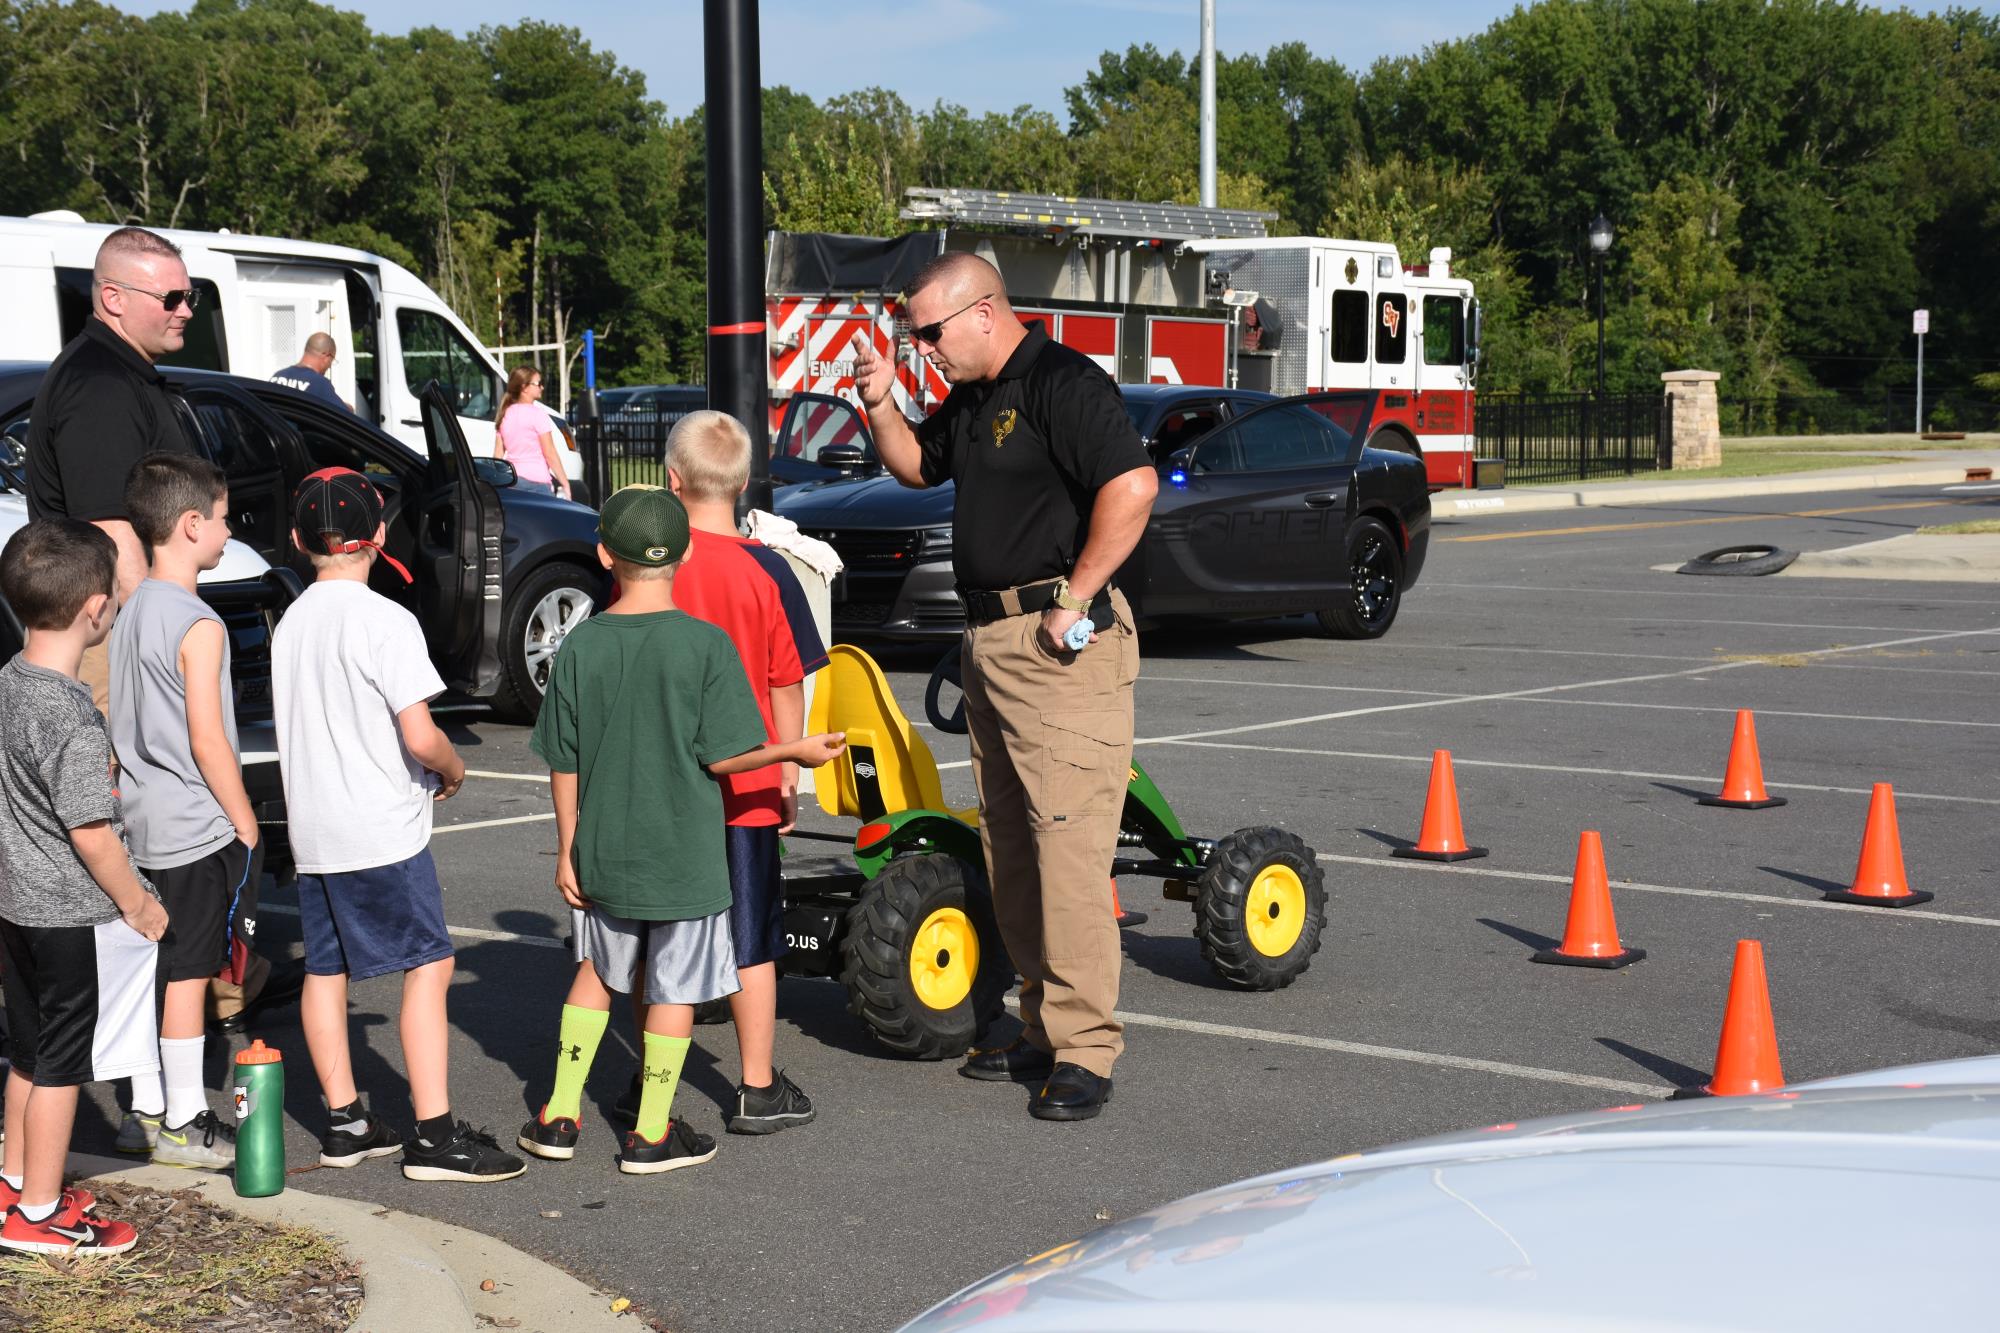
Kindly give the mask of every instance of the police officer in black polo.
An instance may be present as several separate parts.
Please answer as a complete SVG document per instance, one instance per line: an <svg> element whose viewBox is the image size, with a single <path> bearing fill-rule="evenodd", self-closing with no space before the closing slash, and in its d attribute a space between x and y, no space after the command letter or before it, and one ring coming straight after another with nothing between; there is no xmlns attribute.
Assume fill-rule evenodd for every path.
<svg viewBox="0 0 2000 1333"><path fill-rule="evenodd" d="M92 315L49 367L37 392L26 447L30 518L67 517L95 524L110 535L118 547L118 596L121 603L146 576L147 556L124 511L124 486L133 463L150 452L193 452L155 362L184 346L185 330L198 298L177 247L164 238L138 227L114 230L99 247L93 270ZM102 711L107 707L107 650L101 646L86 653L81 676Z"/></svg>
<svg viewBox="0 0 2000 1333"><path fill-rule="evenodd" d="M1088 358L1019 323L993 265L973 255L949 252L921 269L905 296L913 341L954 388L935 414L913 428L892 405L894 365L856 337L857 382L882 460L905 486L955 482L954 564L969 622L963 645L963 682L984 847L1001 935L1021 977L1022 1036L1006 1047L973 1052L960 1072L984 1080L1041 1082L1030 1113L1051 1120L1091 1119L1111 1095L1111 1069L1123 1047L1122 1026L1114 1017L1122 952L1108 887L1133 742L1133 689L1140 663L1130 607L1111 581L1144 532L1157 489L1156 473L1109 377Z"/></svg>

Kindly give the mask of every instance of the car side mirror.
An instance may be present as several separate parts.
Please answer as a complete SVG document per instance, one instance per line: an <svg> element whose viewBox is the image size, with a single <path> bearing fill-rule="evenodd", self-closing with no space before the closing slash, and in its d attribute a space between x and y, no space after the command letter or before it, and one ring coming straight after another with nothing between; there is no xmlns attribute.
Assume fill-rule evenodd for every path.
<svg viewBox="0 0 2000 1333"><path fill-rule="evenodd" d="M1177 487L1186 485L1193 468L1195 450L1191 446L1173 452L1166 461L1164 468L1169 483Z"/></svg>
<svg viewBox="0 0 2000 1333"><path fill-rule="evenodd" d="M818 451L814 461L827 468L845 471L857 470L867 464L866 450L858 444L827 444Z"/></svg>
<svg viewBox="0 0 2000 1333"><path fill-rule="evenodd" d="M485 481L497 488L512 487L518 483L518 474L514 464L503 459L489 458L474 458L475 472Z"/></svg>

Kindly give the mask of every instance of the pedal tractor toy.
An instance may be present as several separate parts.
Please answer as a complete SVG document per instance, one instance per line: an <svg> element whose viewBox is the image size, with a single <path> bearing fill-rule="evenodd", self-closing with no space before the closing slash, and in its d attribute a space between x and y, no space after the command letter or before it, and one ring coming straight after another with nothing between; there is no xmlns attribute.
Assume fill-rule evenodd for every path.
<svg viewBox="0 0 2000 1333"><path fill-rule="evenodd" d="M910 1058L941 1059L961 1055L999 1011L1014 976L995 922L974 809L949 809L932 752L901 711L878 664L860 649L838 644L816 685L808 730L846 732L847 750L815 776L816 797L827 814L862 820L850 846L855 870L785 879L786 974L838 977L850 1006L883 1045ZM1154 783L1136 762L1131 767L1113 874L1160 877L1168 899L1190 902L1202 955L1225 982L1248 991L1284 988L1306 970L1318 948L1327 910L1324 877L1312 848L1291 832L1271 827L1249 827L1212 841L1188 836ZM941 683L953 679L950 657L933 677L926 711L945 730L962 730L962 713L941 717L936 702ZM1107 885L1107 911L1116 911Z"/></svg>

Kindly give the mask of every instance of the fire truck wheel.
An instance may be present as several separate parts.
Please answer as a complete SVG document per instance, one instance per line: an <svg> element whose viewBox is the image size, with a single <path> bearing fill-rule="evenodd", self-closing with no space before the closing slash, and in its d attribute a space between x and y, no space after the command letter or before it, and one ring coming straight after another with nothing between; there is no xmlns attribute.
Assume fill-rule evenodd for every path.
<svg viewBox="0 0 2000 1333"><path fill-rule="evenodd" d="M1399 608L1403 573L1403 556L1396 538L1381 521L1364 515L1350 525L1347 540L1348 570L1348 595L1333 606L1316 614L1322 630L1333 637L1348 639L1371 639L1381 637L1392 626Z"/></svg>
<svg viewBox="0 0 2000 1333"><path fill-rule="evenodd" d="M947 854L904 856L889 863L864 889L849 914L842 944L842 978L851 1012L860 1017L884 1046L912 1059L937 1060L961 1056L1002 1008L1002 999L1014 980L1011 964L1000 940L984 869Z"/></svg>
<svg viewBox="0 0 2000 1333"><path fill-rule="evenodd" d="M1203 957L1223 980L1242 989L1267 991L1286 987L1306 970L1319 947L1326 916L1327 897L1323 871L1312 849L1294 834L1275 828L1257 827L1236 831L1218 842L1196 887L1194 931Z"/></svg>

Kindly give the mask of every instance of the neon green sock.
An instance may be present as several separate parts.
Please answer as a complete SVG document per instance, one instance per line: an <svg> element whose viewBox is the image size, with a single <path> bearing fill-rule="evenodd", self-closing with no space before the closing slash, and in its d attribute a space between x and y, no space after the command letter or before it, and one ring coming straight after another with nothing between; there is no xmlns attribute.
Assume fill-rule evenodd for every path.
<svg viewBox="0 0 2000 1333"><path fill-rule="evenodd" d="M644 1062L641 1103L636 1127L639 1134L649 1142L657 1142L669 1128L671 1106L691 1043L691 1038L665 1036L648 1031L644 1034Z"/></svg>
<svg viewBox="0 0 2000 1333"><path fill-rule="evenodd" d="M608 1011L565 1004L562 1009L554 1088L546 1106L545 1119L551 1121L560 1118L578 1119L586 1078L610 1016Z"/></svg>

